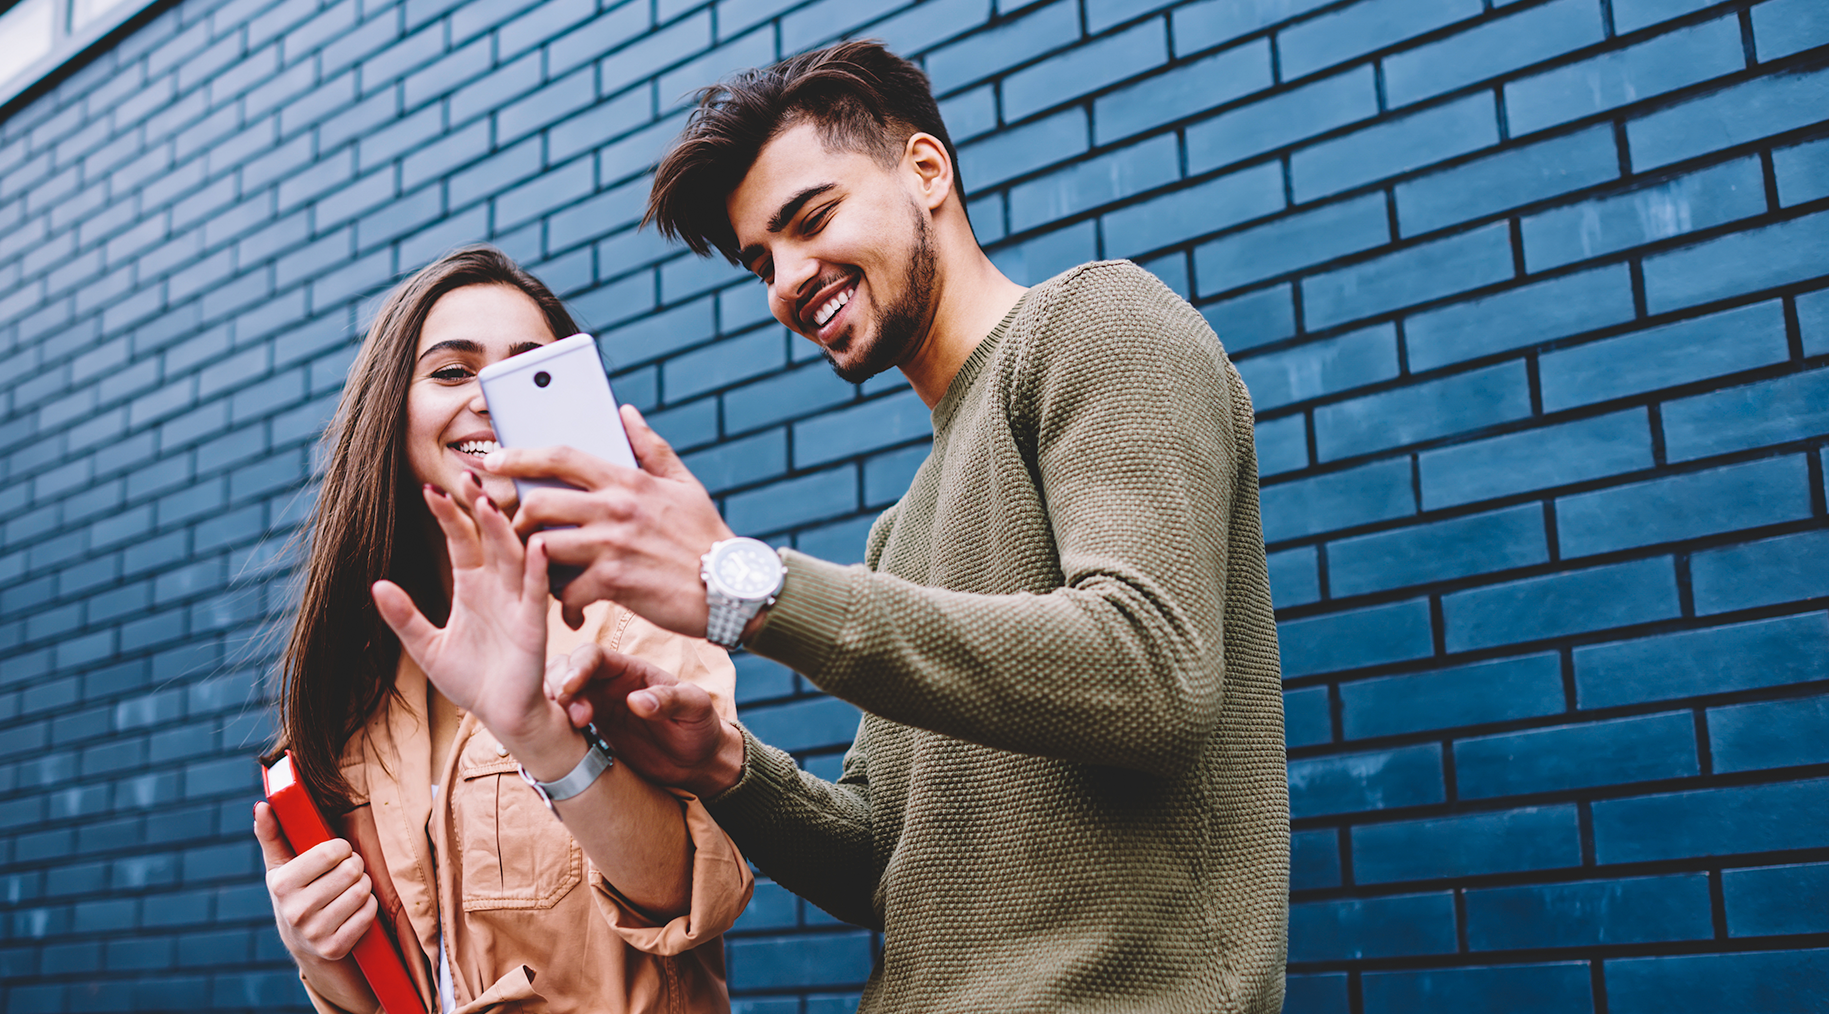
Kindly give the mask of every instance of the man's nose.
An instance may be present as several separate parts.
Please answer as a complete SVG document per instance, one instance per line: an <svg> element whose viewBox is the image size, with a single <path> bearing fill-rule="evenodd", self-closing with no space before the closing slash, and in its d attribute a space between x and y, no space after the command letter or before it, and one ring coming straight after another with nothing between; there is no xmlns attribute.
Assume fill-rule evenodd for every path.
<svg viewBox="0 0 1829 1014"><path fill-rule="evenodd" d="M778 256L774 266L774 281L773 290L776 302L776 316L791 328L798 324L796 317L798 305L810 286L815 285L818 275L818 264L817 259L789 254L785 258Z"/></svg>

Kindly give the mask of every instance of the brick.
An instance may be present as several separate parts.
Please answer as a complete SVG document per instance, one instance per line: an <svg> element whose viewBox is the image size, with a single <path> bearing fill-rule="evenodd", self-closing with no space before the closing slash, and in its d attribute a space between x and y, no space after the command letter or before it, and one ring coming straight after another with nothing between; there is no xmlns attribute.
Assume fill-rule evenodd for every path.
<svg viewBox="0 0 1829 1014"><path fill-rule="evenodd" d="M1697 613L1703 615L1756 606L1809 599L1829 594L1829 572L1822 569L1829 560L1829 531L1820 529L1695 554L1691 561Z"/></svg>
<svg viewBox="0 0 1829 1014"><path fill-rule="evenodd" d="M1643 171L1811 124L1818 119L1816 111L1829 102L1829 70L1773 74L1756 78L1627 121L1626 129L1633 171Z"/></svg>
<svg viewBox="0 0 1829 1014"><path fill-rule="evenodd" d="M898 443L931 435L931 414L926 405L910 390L890 397L875 399L794 424L794 464L796 468L812 467Z"/></svg>
<svg viewBox="0 0 1829 1014"><path fill-rule="evenodd" d="M1394 190L1400 230L1407 237L1602 183L1619 177L1618 158L1611 127L1602 126L1508 150L1467 164L1399 184Z"/></svg>
<svg viewBox="0 0 1829 1014"><path fill-rule="evenodd" d="M1350 596L1545 563L1549 558L1542 509L1534 503L1505 509L1339 540L1328 544L1329 586L1334 597Z"/></svg>
<svg viewBox="0 0 1829 1014"><path fill-rule="evenodd" d="M1086 152L1088 145L1086 113L1076 107L996 134L961 148L959 152L960 182L965 186L982 189Z"/></svg>
<svg viewBox="0 0 1829 1014"><path fill-rule="evenodd" d="M1419 673L1344 683L1339 688L1343 707L1343 729L1348 740L1561 714L1564 708L1560 658L1554 653L1541 653Z"/></svg>
<svg viewBox="0 0 1829 1014"><path fill-rule="evenodd" d="M1707 710L1707 725L1714 770L1722 772L1756 770L1829 762L1829 697L1817 696L1735 705Z"/></svg>
<svg viewBox="0 0 1829 1014"><path fill-rule="evenodd" d="M1458 791L1462 798L1472 799L1694 776L1700 774L1692 715L1687 711L1465 739L1454 744Z"/></svg>
<svg viewBox="0 0 1829 1014"><path fill-rule="evenodd" d="M1092 106L1095 143L1102 145L1178 120L1272 86L1268 41L1261 40L1207 56L1096 98ZM1015 118L1009 111L1006 97L1006 118ZM1153 22L1140 27L1155 27Z"/></svg>
<svg viewBox="0 0 1829 1014"><path fill-rule="evenodd" d="M1298 831L1291 834L1290 876L1292 891L1339 886L1341 882L1341 863L1338 834L1332 828L1314 831Z"/></svg>
<svg viewBox="0 0 1829 1014"><path fill-rule="evenodd" d="M1729 936L1739 937L1829 932L1829 862L1724 871L1722 881Z"/></svg>
<svg viewBox="0 0 1829 1014"><path fill-rule="evenodd" d="M1317 567L1317 554L1314 547L1299 547L1290 550L1269 554L1267 560L1270 578L1272 600L1279 609L1320 601Z"/></svg>
<svg viewBox="0 0 1829 1014"><path fill-rule="evenodd" d="M1009 195L1011 229L1022 231L1167 184L1179 178L1179 151L1174 138L1165 136L1102 155L1013 188ZM1130 249L1135 243L1117 242L1116 248ZM1280 192L1275 206L1281 207Z"/></svg>
<svg viewBox="0 0 1829 1014"><path fill-rule="evenodd" d="M1282 171L1277 163L1265 163L1172 192L1105 215L1102 220L1105 255L1113 257L1131 257L1284 209ZM1125 150L1140 155L1148 148L1152 169L1099 165L1098 160L1014 189L1011 193L1011 223L1016 230L1123 196L1122 189L1142 190L1174 179L1177 156L1172 138L1163 136ZM1224 264L1225 258L1241 248L1283 238L1290 230L1268 227L1238 242L1219 241L1207 255L1210 272L1229 283L1234 279Z"/></svg>
<svg viewBox="0 0 1829 1014"><path fill-rule="evenodd" d="M769 533L816 521L830 519L857 509L857 469L848 465L789 479L727 498L724 508L725 520L733 529L746 534Z"/></svg>
<svg viewBox="0 0 1829 1014"><path fill-rule="evenodd" d="M1097 232L1094 223L1087 221L1053 231L1012 246L1006 246L990 255L994 265L1013 281L1027 285L1036 284L1072 267L1097 259Z"/></svg>
<svg viewBox="0 0 1829 1014"><path fill-rule="evenodd" d="M1592 807L1596 859L1603 864L1728 855L1792 849L1820 848L1829 843L1829 778L1782 783L1705 789L1641 797L1595 801Z"/></svg>
<svg viewBox="0 0 1829 1014"><path fill-rule="evenodd" d="M1779 149L1772 154L1781 207L1788 207L1829 196L1829 141L1816 141Z"/></svg>
<svg viewBox="0 0 1829 1014"><path fill-rule="evenodd" d="M1235 363L1250 392L1254 407L1260 412L1394 378L1398 375L1397 346L1394 326L1385 324L1357 330L1325 340L1308 343L1284 351L1238 359Z"/></svg>
<svg viewBox="0 0 1829 1014"><path fill-rule="evenodd" d="M1260 422L1254 430L1259 476L1265 477L1308 467L1310 463L1307 446L1307 421L1303 415L1291 415L1279 419ZM1299 500L1309 499L1307 494L1313 491L1305 487L1303 491L1291 491L1285 494L1285 501L1292 496Z"/></svg>
<svg viewBox="0 0 1829 1014"><path fill-rule="evenodd" d="M1280 71L1285 80L1300 78L1321 69L1483 13L1477 0L1375 0L1365 3L1357 3L1282 30L1277 36Z"/></svg>
<svg viewBox="0 0 1829 1014"><path fill-rule="evenodd" d="M647 5L633 2L623 2L616 4L600 16L552 40L546 47L548 75L558 75L597 58L607 51L650 29L650 12Z"/></svg>
<svg viewBox="0 0 1829 1014"><path fill-rule="evenodd" d="M1755 157L1744 157L1636 190L1524 216L1524 266L1536 271L1696 231L1765 212L1765 180Z"/></svg>
<svg viewBox="0 0 1829 1014"><path fill-rule="evenodd" d="M1166 20L1149 20L1119 32L1082 45L1005 77L1001 84L1003 115L1008 120L1019 120L1042 110L1164 65L1169 58ZM1071 31L1078 33L1070 3L1055 5L1069 9L1067 16ZM972 36L971 41L991 38L995 31ZM940 54L929 57L930 68ZM1223 100L1210 98L1209 104Z"/></svg>
<svg viewBox="0 0 1829 1014"><path fill-rule="evenodd" d="M1529 384L1524 363L1515 361L1326 405L1314 409L1315 447L1319 461L1330 461L1463 432L1478 430L1531 415Z"/></svg>
<svg viewBox="0 0 1829 1014"><path fill-rule="evenodd" d="M1633 471L1652 466L1648 419L1642 409L1632 409L1588 419L1548 426L1424 452L1419 455L1424 509L1434 509Z"/></svg>
<svg viewBox="0 0 1829 1014"><path fill-rule="evenodd" d="M1427 600L1414 600L1278 623L1278 637L1282 655L1283 675L1287 678L1323 672L1355 669L1428 657L1433 653L1432 627Z"/></svg>
<svg viewBox="0 0 1829 1014"><path fill-rule="evenodd" d="M1523 579L1446 595L1442 599L1447 651L1454 652L1633 625L1678 616L1679 610L1674 572L1669 558L1655 558Z"/></svg>
<svg viewBox="0 0 1829 1014"><path fill-rule="evenodd" d="M1506 121L1515 137L1636 102L1741 70L1745 62L1737 19L1731 16L1676 30L1632 46L1611 51L1505 85Z"/></svg>
<svg viewBox="0 0 1829 1014"><path fill-rule="evenodd" d="M1242 5L1230 0L1207 0L1182 6L1173 16L1174 41L1177 54L1184 56L1215 45L1227 42L1325 5L1325 0L1269 0ZM1168 5L1154 0L1138 3L1133 0L1087 0L1088 31L1100 31L1105 26L1146 10Z"/></svg>
<svg viewBox="0 0 1829 1014"><path fill-rule="evenodd" d="M1612 14L1616 32L1621 33L1633 32L1645 27L1689 13L1710 5L1709 0L1615 0Z"/></svg>
<svg viewBox="0 0 1829 1014"><path fill-rule="evenodd" d="M1448 892L1369 898L1355 898L1292 904L1289 910L1288 957L1291 962L1329 962L1397 956L1453 953L1457 950L1453 898Z"/></svg>
<svg viewBox="0 0 1829 1014"><path fill-rule="evenodd" d="M1386 244L1390 239L1386 200L1381 194L1369 194L1298 213L1217 239L1195 248L1193 257L1197 288L1202 295L1213 294ZM1325 326L1310 320L1310 328Z"/></svg>
<svg viewBox="0 0 1829 1014"><path fill-rule="evenodd" d="M1424 1010L1561 1012L1586 1014L1594 1009L1589 965L1585 962L1569 961L1553 963L1364 973L1361 984L1364 1014L1396 1014Z"/></svg>
<svg viewBox="0 0 1829 1014"><path fill-rule="evenodd" d="M1772 0L1753 6L1751 13L1756 50L1760 61L1767 62L1829 43L1829 16L1821 7L1806 0Z"/></svg>
<svg viewBox="0 0 1829 1014"><path fill-rule="evenodd" d="M1578 866L1580 858L1576 809L1572 804L1361 826L1352 829L1354 881L1366 884L1471 876Z"/></svg>
<svg viewBox="0 0 1829 1014"><path fill-rule="evenodd" d="M1376 462L1333 473L1267 486L1260 493L1267 542L1271 543L1409 515L1416 512L1408 460Z"/></svg>
<svg viewBox="0 0 1829 1014"><path fill-rule="evenodd" d="M1424 302L1510 278L1513 273L1507 223L1500 222L1468 232L1424 243L1305 279L1302 284L1305 319L1309 327L1317 329Z"/></svg>
<svg viewBox="0 0 1829 1014"><path fill-rule="evenodd" d="M1557 525L1562 556L1568 558L1802 519L1811 515L1809 478L1804 457L1795 455L1734 465L1561 498L1556 501Z"/></svg>
<svg viewBox="0 0 1829 1014"><path fill-rule="evenodd" d="M1286 284L1273 286L1203 306L1202 313L1227 348L1234 353L1271 343L1293 335L1295 331L1292 287Z"/></svg>
<svg viewBox="0 0 1829 1014"><path fill-rule="evenodd" d="M1327 686L1314 686L1292 691L1285 691L1283 695L1285 743L1290 748L1316 745L1331 742L1333 737ZM1321 788L1320 796L1329 795L1327 790L1340 784L1342 771L1337 768L1319 770L1304 760L1304 789L1314 797L1313 787Z"/></svg>
<svg viewBox="0 0 1829 1014"><path fill-rule="evenodd" d="M599 335L599 345L611 361L624 368L697 344L713 336L716 327L713 318L714 299L702 298L691 303L648 316L634 323Z"/></svg>
<svg viewBox="0 0 1829 1014"><path fill-rule="evenodd" d="M1795 441L1829 432L1829 370L1816 369L1667 402L1663 409L1663 426L1667 457L1674 462L1742 449Z"/></svg>
<svg viewBox="0 0 1829 1014"><path fill-rule="evenodd" d="M1293 819L1438 803L1445 800L1441 748L1435 744L1423 744L1383 751L1294 760L1289 762L1290 813Z"/></svg>
<svg viewBox="0 0 1829 1014"><path fill-rule="evenodd" d="M956 143L976 137L996 128L998 124L997 106L994 86L989 84L952 96L938 104L950 138Z"/></svg>
<svg viewBox="0 0 1829 1014"><path fill-rule="evenodd" d="M1829 213L1820 213L1726 235L1644 259L1646 301L1649 312L1660 313L1756 290L1821 276L1823 258L1829 255Z"/></svg>
<svg viewBox="0 0 1829 1014"><path fill-rule="evenodd" d="M599 93L605 96L613 95L626 87L711 46L712 42L710 12L702 12L640 37L635 41L597 62Z"/></svg>
<svg viewBox="0 0 1829 1014"><path fill-rule="evenodd" d="M1370 67L1362 67L1282 92L1189 126L1185 134L1189 174L1197 174L1296 143L1302 139L1378 115L1374 78Z"/></svg>
<svg viewBox="0 0 1829 1014"><path fill-rule="evenodd" d="M1722 376L1785 361L1790 355L1781 306L1774 300L1546 353L1539 358L1539 379L1544 410L1550 412Z"/></svg>
<svg viewBox="0 0 1829 1014"><path fill-rule="evenodd" d="M857 708L841 700L823 697L749 710L744 715L745 724L761 739L784 750L797 751L850 743L857 731L861 715Z"/></svg>
<svg viewBox="0 0 1829 1014"><path fill-rule="evenodd" d="M734 939L727 944L732 978L758 988L785 988L861 982L870 975L872 946L870 935L861 931L839 933L823 933L791 937Z"/></svg>
<svg viewBox="0 0 1829 1014"><path fill-rule="evenodd" d="M1598 5L1591 0L1562 0L1499 19L1435 43L1425 45L1387 59L1384 64L1387 95L1393 105L1400 105L1547 59L1601 41L1605 33Z"/></svg>
<svg viewBox="0 0 1829 1014"><path fill-rule="evenodd" d="M841 564L862 563L866 538L873 519L867 516L799 531L794 540L796 548L825 560Z"/></svg>
<svg viewBox="0 0 1829 1014"><path fill-rule="evenodd" d="M726 261L721 257L702 257L693 256L677 258L660 266L659 276L661 301L670 303L683 301L687 297L711 289L742 282L744 288L761 288L760 281L757 277ZM721 322L720 333L730 333L733 329Z"/></svg>
<svg viewBox="0 0 1829 1014"><path fill-rule="evenodd" d="M787 472L787 447L784 430L777 429L766 431L744 439L727 442L699 453L685 456L684 462L695 477L715 494L729 489L780 476Z"/></svg>

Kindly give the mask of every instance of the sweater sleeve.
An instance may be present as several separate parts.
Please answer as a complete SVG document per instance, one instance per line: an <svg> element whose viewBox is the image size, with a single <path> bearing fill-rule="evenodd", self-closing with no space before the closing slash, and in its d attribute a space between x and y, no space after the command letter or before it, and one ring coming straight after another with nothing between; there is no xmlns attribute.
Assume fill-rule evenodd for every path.
<svg viewBox="0 0 1829 1014"><path fill-rule="evenodd" d="M1235 499L1249 484L1250 413L1242 383L1198 313L1133 265L1089 265L1046 291L1024 342L1000 354L1015 357L1003 407L1023 462L997 481L1035 484L1059 564L1058 587L1042 593L979 594L928 587L859 566L843 567L789 552L786 584L751 649L789 665L825 690L883 718L1000 749L1169 776L1186 769L1218 720L1223 682L1222 623L1229 527ZM986 531L936 531L935 539L993 538L985 512L978 516ZM953 496L992 496L990 489L950 490Z"/></svg>

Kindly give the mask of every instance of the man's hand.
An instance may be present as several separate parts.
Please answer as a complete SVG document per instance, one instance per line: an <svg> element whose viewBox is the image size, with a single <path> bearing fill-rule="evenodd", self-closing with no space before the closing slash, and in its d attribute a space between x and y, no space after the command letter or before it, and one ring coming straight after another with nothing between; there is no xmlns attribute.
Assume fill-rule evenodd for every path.
<svg viewBox="0 0 1829 1014"><path fill-rule="evenodd" d="M443 492L427 487L424 498L444 533L452 569L453 589L449 620L443 628L432 626L403 589L385 579L372 588L378 611L400 639L401 644L443 694L461 708L472 712L537 777L553 780L568 772L585 750L579 737L552 735L565 730L564 718L544 691L548 571L541 536L523 547L506 516L475 486L468 488L470 515Z"/></svg>
<svg viewBox="0 0 1829 1014"><path fill-rule="evenodd" d="M709 496L665 441L648 426L634 407L622 406L622 420L641 468L629 470L568 447L498 450L485 457L484 466L491 473L510 477L558 479L578 489L537 488L528 492L517 510L514 528L524 538L540 529L549 559L584 571L566 586L560 598L568 625L581 624L583 606L598 600L613 600L661 627L692 637L706 636L708 608L699 559L714 543L733 537Z"/></svg>
<svg viewBox="0 0 1829 1014"><path fill-rule="evenodd" d="M713 796L735 785L741 777L745 746L738 730L718 717L711 697L701 687L681 682L671 674L637 657L606 652L597 644L586 644L549 668L550 689L576 726L594 723L617 757L652 782L683 788L700 796Z"/></svg>

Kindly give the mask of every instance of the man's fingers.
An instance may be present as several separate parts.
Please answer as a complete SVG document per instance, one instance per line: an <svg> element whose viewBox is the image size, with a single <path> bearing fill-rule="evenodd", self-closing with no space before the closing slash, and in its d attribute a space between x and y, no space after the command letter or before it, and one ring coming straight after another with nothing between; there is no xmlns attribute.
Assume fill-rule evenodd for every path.
<svg viewBox="0 0 1829 1014"><path fill-rule="evenodd" d="M711 697L701 688L692 684L677 684L672 686L654 685L631 693L628 697L629 710L637 716L649 721L668 720L685 723L696 723L714 714Z"/></svg>
<svg viewBox="0 0 1829 1014"><path fill-rule="evenodd" d="M539 478L556 479L581 489L597 489L610 483L618 466L572 447L558 445L541 448L502 448L492 452L483 458L483 468L490 473L512 478Z"/></svg>
<svg viewBox="0 0 1829 1014"><path fill-rule="evenodd" d="M407 593L390 580L376 581L371 590L379 613L414 659L423 665L423 653L440 630L427 620Z"/></svg>
<svg viewBox="0 0 1829 1014"><path fill-rule="evenodd" d="M294 859L296 855L284 837L283 832L271 807L266 801L254 804L254 831L260 844L266 869L273 870Z"/></svg>
<svg viewBox="0 0 1829 1014"><path fill-rule="evenodd" d="M668 443L648 425L634 405L623 405L620 410L623 423L635 455L643 470L652 475L676 481L690 482L696 485L697 481Z"/></svg>

